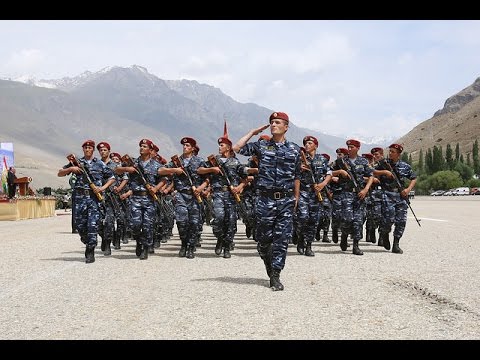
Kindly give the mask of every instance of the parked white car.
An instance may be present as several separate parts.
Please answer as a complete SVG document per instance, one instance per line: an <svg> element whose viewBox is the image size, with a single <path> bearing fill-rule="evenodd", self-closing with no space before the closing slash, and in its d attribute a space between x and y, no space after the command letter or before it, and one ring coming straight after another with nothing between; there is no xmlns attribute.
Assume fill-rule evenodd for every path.
<svg viewBox="0 0 480 360"><path fill-rule="evenodd" d="M452 195L456 196L463 195L469 195L470 193L470 189L467 187L458 187L460 188L456 188L452 193Z"/></svg>

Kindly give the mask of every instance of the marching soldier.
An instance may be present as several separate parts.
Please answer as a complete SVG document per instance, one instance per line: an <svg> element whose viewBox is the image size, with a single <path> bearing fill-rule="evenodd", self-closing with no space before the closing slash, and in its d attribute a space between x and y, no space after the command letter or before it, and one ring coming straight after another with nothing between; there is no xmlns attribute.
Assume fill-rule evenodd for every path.
<svg viewBox="0 0 480 360"><path fill-rule="evenodd" d="M148 259L149 249L153 248L154 232L154 223L156 207L154 197L159 188L164 185L165 179L160 179L159 172L162 165L151 158L151 150L154 144L151 140L144 138L139 141L139 156L133 162L132 166L122 166L115 169L116 174L122 174L127 171L130 175L129 184L130 190L121 197L131 197L131 220L133 237L136 241L136 254L140 260L144 260Z"/></svg>
<svg viewBox="0 0 480 360"><path fill-rule="evenodd" d="M333 168L333 175L341 177L342 191L340 195L342 208L341 221L341 227L342 233L340 246L342 251L346 251L347 247L347 239L350 233L353 238L353 249L352 253L355 255L363 255L363 251L361 251L358 245L363 236L362 232L364 220L365 204L365 198L373 181L373 169L370 168L366 159L356 155L360 147L360 142L354 139L350 139L345 143L348 147L348 156L337 160L336 161ZM364 178L368 179L366 182Z"/></svg>
<svg viewBox="0 0 480 360"><path fill-rule="evenodd" d="M257 221L257 227L256 236L258 241L257 246L258 253L264 262L267 273L270 279L270 286L274 291L285 290L280 280L280 273L284 269L288 246L293 230L293 222L292 215L295 211L300 194L300 169L301 165L300 152L300 147L296 144L287 140L284 134L288 131L289 117L285 112L273 112L269 118L269 124L251 130L238 141L233 148L235 152L248 156L256 155L259 160L257 187L258 198L255 209ZM253 136L257 135L269 126L272 136L270 140L263 140L247 143Z"/></svg>
<svg viewBox="0 0 480 360"><path fill-rule="evenodd" d="M403 146L399 144L391 144L389 147L389 159L381 160L374 171L375 176L379 176L383 194L382 211L383 216L380 228L380 239L382 239L383 245L386 250L390 250L390 245L389 234L394 224L392 253L402 254L403 250L399 246L399 242L404 232L407 218L407 210L408 206L406 200L410 191L414 188L417 178L410 165L399 159L403 150ZM406 189L403 185L404 179L409 179L410 183ZM401 187L398 186L395 177L399 180Z"/></svg>
<svg viewBox="0 0 480 360"><path fill-rule="evenodd" d="M383 193L381 187L380 181L377 176L374 176L374 181L371 188L371 194L373 201L373 221L371 225L370 232L370 241L374 243L376 239L376 229L379 229L383 217L382 212L382 201ZM384 159L384 152L383 148L379 147L374 147L370 151L373 156L373 167L375 171L375 168L382 159ZM377 245L383 247L383 239L379 236ZM368 232L368 225L367 230Z"/></svg>
<svg viewBox="0 0 480 360"><path fill-rule="evenodd" d="M340 227L341 222L342 208L341 200L342 184L340 180L339 176L335 176L332 171L332 179L329 185L332 192L332 215L331 219L332 233L332 240L334 243L338 243L338 235ZM336 151L337 159L341 159L345 156L348 156L348 148L337 148ZM333 167L334 163L330 165Z"/></svg>
<svg viewBox="0 0 480 360"><path fill-rule="evenodd" d="M319 222L315 236L315 238L318 242L322 237L322 242L326 243L330 243L331 241L328 236L328 233L331 221L332 213L332 203L331 203L333 196L330 186L330 182L323 188L325 189L323 198ZM320 154L327 160L329 170L331 171L330 164L329 166L330 160L330 156L325 153ZM323 229L323 238L320 234Z"/></svg>
<svg viewBox="0 0 480 360"><path fill-rule="evenodd" d="M198 169L198 173L202 175L208 175L209 183L211 187L213 200L212 230L217 239L215 250L216 255L221 255L223 248L223 258L231 258L230 250L233 250L233 242L237 229L237 201L235 198L239 199L245 185L241 180L247 176L250 168L242 165L232 152L232 142L226 136L218 138L219 151L220 157L209 156L207 161Z"/></svg>
<svg viewBox="0 0 480 360"><path fill-rule="evenodd" d="M171 161L166 164L160 171L161 176L172 176L175 190L175 219L181 242L181 247L179 253L179 257L185 257L189 259L193 259L198 235L198 230L201 219L200 210L200 195L206 184L202 183L202 179L197 173L197 169L203 162L203 158L194 155L194 149L196 145L195 139L188 137L184 137L179 141L183 148L183 152L181 156L173 156Z"/></svg>
<svg viewBox="0 0 480 360"><path fill-rule="evenodd" d="M327 160L320 154L315 154L318 147L318 140L312 136L305 136L303 140L304 149L301 150L304 152L304 159L301 166L300 189L300 197L298 202L296 222L297 239L297 250L301 255L311 256L315 255L312 249L312 245L320 217L323 211L323 196L321 195L324 188L330 181L332 172L328 165Z"/></svg>
<svg viewBox="0 0 480 360"><path fill-rule="evenodd" d="M92 140L87 140L82 145L84 157L76 160L79 163L75 165L71 162L58 171L58 176L62 177L73 173L77 176L73 193L75 208L75 224L81 239L82 243L86 245L85 257L87 264L95 262L94 252L97 242L98 228L103 204L99 201L103 196L102 194L115 180L112 170L94 156L95 142Z"/></svg>

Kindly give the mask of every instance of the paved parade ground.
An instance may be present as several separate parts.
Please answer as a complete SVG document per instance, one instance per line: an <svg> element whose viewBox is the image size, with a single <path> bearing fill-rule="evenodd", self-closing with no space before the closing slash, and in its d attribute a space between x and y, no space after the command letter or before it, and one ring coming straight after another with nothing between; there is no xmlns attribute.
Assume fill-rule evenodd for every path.
<svg viewBox="0 0 480 360"><path fill-rule="evenodd" d="M178 258L180 244L175 227L173 237L146 260L139 260L135 255L135 243L131 241L105 258L98 246L95 252L96 263L85 264L84 247L77 234L71 234L71 212L58 211L50 218L0 222L1 243L0 260L0 339L13 339L256 339L480 339L480 196L448 197L417 197L410 202L422 226L418 226L409 210L406 230L400 244L404 254L394 254L375 244L360 242L364 256L354 256L350 247L343 253L338 244L314 242L315 257L299 256L294 245L290 245L285 268L280 277L286 290L274 292L270 289L264 266L256 251L256 243L246 237L243 224L239 224L231 259L215 256L214 249L216 241L209 226L204 227L202 247L198 248L194 259Z"/></svg>

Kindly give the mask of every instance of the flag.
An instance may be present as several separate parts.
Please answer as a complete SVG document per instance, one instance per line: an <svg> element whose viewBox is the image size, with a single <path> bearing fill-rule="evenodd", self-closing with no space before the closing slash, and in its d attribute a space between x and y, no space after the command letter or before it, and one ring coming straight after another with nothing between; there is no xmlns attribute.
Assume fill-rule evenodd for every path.
<svg viewBox="0 0 480 360"><path fill-rule="evenodd" d="M8 168L5 155L3 157L3 169L1 177L2 189L4 193L8 193L8 185L7 181L8 173Z"/></svg>
<svg viewBox="0 0 480 360"><path fill-rule="evenodd" d="M225 119L224 121L224 133L223 137L225 138L229 138L228 135L227 124Z"/></svg>

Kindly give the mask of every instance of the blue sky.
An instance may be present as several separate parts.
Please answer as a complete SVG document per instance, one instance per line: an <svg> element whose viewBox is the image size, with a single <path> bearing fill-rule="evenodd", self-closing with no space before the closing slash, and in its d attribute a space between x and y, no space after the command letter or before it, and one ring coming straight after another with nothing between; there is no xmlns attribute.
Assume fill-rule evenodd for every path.
<svg viewBox="0 0 480 360"><path fill-rule="evenodd" d="M480 21L440 20L421 21L417 20L248 20L164 20L160 21L134 20L123 21L77 20L1 20L0 28L0 78L16 78L27 74L42 80L76 76L87 70L94 72L108 66L143 66L151 73L165 80L190 79L217 87L237 101L244 103L251 102L274 110L287 112L295 125L321 131L328 134L364 138L400 137L421 122L432 117L434 112L443 107L445 100L473 83L480 74Z"/></svg>

